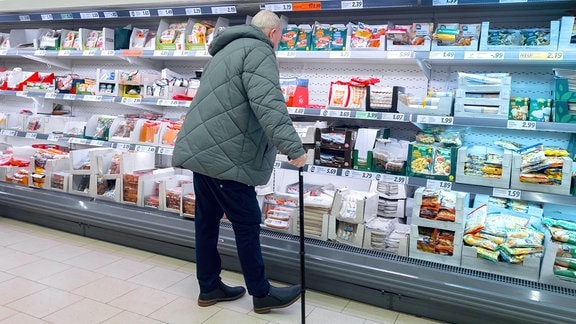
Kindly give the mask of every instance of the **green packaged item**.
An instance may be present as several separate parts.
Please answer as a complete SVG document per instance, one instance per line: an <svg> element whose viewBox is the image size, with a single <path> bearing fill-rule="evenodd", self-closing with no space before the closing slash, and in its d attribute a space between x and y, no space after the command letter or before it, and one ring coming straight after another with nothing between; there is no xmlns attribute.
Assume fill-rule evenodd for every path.
<svg viewBox="0 0 576 324"><path fill-rule="evenodd" d="M499 251L492 251L481 247L477 247L477 256L484 259L494 262L498 262Z"/></svg>
<svg viewBox="0 0 576 324"><path fill-rule="evenodd" d="M299 29L298 26L294 25L289 25L284 28L278 47L278 51L289 51L294 50L296 49L296 45L298 38Z"/></svg>
<svg viewBox="0 0 576 324"><path fill-rule="evenodd" d="M465 235L464 235L463 239L465 243L471 246L481 247L492 251L496 251L498 248L498 244L495 243L489 240L471 234L467 234Z"/></svg>
<svg viewBox="0 0 576 324"><path fill-rule="evenodd" d="M549 227L553 239L560 242L568 243L572 244L576 244L576 231L573 231L562 228L556 227Z"/></svg>
<svg viewBox="0 0 576 324"><path fill-rule="evenodd" d="M317 51L330 50L330 46L332 38L332 30L330 25L316 23L312 35L312 50Z"/></svg>
<svg viewBox="0 0 576 324"><path fill-rule="evenodd" d="M342 51L346 50L347 27L344 25L332 25L331 31L332 37L331 36L330 50L335 51Z"/></svg>
<svg viewBox="0 0 576 324"><path fill-rule="evenodd" d="M311 49L312 27L309 25L299 25L298 28L298 33L296 42L295 46L295 50L302 51L307 51Z"/></svg>
<svg viewBox="0 0 576 324"><path fill-rule="evenodd" d="M576 258L570 258L560 257L556 257L555 260L555 264L558 265L572 269L576 269Z"/></svg>
<svg viewBox="0 0 576 324"><path fill-rule="evenodd" d="M576 258L576 245L572 245L564 243L565 244L559 244L558 247L556 254L557 257Z"/></svg>
<svg viewBox="0 0 576 324"><path fill-rule="evenodd" d="M525 255L515 255L509 254L507 250L503 249L499 249L499 254L503 261L504 261L511 264L518 264L522 263Z"/></svg>
<svg viewBox="0 0 576 324"><path fill-rule="evenodd" d="M539 253L543 251L544 250L543 246L535 247L512 247L507 244L501 244L500 246L500 250L504 250L507 254L516 256L520 255L531 254Z"/></svg>
<svg viewBox="0 0 576 324"><path fill-rule="evenodd" d="M576 270L565 268L567 267L557 266L559 265L554 265L553 270L554 274L560 276L571 278L576 278Z"/></svg>
<svg viewBox="0 0 576 324"><path fill-rule="evenodd" d="M543 219L542 217L542 223L550 227L560 227L569 230L576 231L576 223L569 221L550 218L548 218L544 217Z"/></svg>
<svg viewBox="0 0 576 324"><path fill-rule="evenodd" d="M550 122L550 117L552 110L552 99L535 98L530 100L529 114L529 121Z"/></svg>

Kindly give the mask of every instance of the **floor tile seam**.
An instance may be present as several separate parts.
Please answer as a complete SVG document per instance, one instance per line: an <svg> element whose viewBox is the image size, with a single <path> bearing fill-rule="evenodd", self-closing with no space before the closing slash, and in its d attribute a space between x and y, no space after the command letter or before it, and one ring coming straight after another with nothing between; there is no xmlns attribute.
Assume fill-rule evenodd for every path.
<svg viewBox="0 0 576 324"><path fill-rule="evenodd" d="M22 298L18 299L19 300L28 297L33 296L31 295L39 293L42 291L51 288L58 290L62 292L71 294L76 296L80 298L80 299L59 309L52 312L41 317L38 317L34 315L15 309L11 307L7 304L3 306L15 311L19 313L25 314L39 319L42 319L66 308L73 306L73 305L82 301L85 299L89 299L89 298L79 295L66 291L53 287L47 287L47 288ZM17 300L10 302L10 304L16 302Z"/></svg>
<svg viewBox="0 0 576 324"><path fill-rule="evenodd" d="M122 296L118 297L114 300L107 302L106 304L110 306L122 309L125 311L127 311L140 315L147 317L154 313L173 302L182 297L173 294L169 294L175 297L176 298L172 299L165 304L152 311L147 314L143 314L132 311L133 310L124 309L119 306L113 305L109 303L111 303L118 299L122 298ZM124 296L127 294L123 295Z"/></svg>
<svg viewBox="0 0 576 324"><path fill-rule="evenodd" d="M79 257L91 252L91 250L86 251L81 253L77 255L72 256L65 259L59 260L55 260L45 256L37 255L37 253L40 253L47 251L48 250L44 250L44 251L37 252L36 254L33 255L49 260L64 263L64 261L67 261L74 258ZM81 246L77 246L77 247L81 247L82 248Z"/></svg>
<svg viewBox="0 0 576 324"><path fill-rule="evenodd" d="M24 279L36 282L37 283L42 284L39 280L45 279L53 275L56 275L66 271L73 267L72 265L67 264L59 262L60 263L64 265L69 266L68 268L46 275L36 278L28 278L21 276L17 274L8 272L8 273L18 277ZM26 263L28 264L21 265L15 268L6 271L8 271L13 270L17 268L28 266L32 263ZM58 261L48 260L49 261L57 262ZM39 261L38 259L37 261L33 261L35 262Z"/></svg>

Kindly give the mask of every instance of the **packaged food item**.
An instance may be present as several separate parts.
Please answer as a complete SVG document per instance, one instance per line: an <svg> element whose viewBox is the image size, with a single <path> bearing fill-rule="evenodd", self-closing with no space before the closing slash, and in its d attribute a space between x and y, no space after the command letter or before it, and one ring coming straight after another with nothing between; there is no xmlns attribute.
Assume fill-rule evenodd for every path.
<svg viewBox="0 0 576 324"><path fill-rule="evenodd" d="M509 101L510 102L509 107L509 120L528 120L528 115L530 103L530 98L526 97L511 97Z"/></svg>
<svg viewBox="0 0 576 324"><path fill-rule="evenodd" d="M330 88L329 101L328 107L343 108L347 106L350 99L350 86L348 82L338 81L335 82L331 82Z"/></svg>
<svg viewBox="0 0 576 324"><path fill-rule="evenodd" d="M498 262L499 251L493 251L482 247L478 247L476 248L477 252L477 256L484 259L494 262Z"/></svg>
<svg viewBox="0 0 576 324"><path fill-rule="evenodd" d="M335 51L341 51L346 50L347 28L345 25L339 24L333 24L331 27L331 37L330 50Z"/></svg>
<svg viewBox="0 0 576 324"><path fill-rule="evenodd" d="M298 39L298 35L299 29L297 25L287 25L283 30L281 38L278 46L278 50L295 50L296 48L296 44Z"/></svg>
<svg viewBox="0 0 576 324"><path fill-rule="evenodd" d="M527 118L531 121L545 122L549 122L551 114L553 100L551 99L536 98L536 99L532 98L530 99L529 118Z"/></svg>
<svg viewBox="0 0 576 324"><path fill-rule="evenodd" d="M311 50L319 51L320 50L329 50L332 39L332 30L329 24L322 24L315 22L314 29L312 33L312 46Z"/></svg>
<svg viewBox="0 0 576 324"><path fill-rule="evenodd" d="M463 236L463 238L464 242L468 245L472 246L481 247L485 249L487 249L491 251L495 251L497 250L499 245L496 243L487 239L482 238L471 234L467 234Z"/></svg>

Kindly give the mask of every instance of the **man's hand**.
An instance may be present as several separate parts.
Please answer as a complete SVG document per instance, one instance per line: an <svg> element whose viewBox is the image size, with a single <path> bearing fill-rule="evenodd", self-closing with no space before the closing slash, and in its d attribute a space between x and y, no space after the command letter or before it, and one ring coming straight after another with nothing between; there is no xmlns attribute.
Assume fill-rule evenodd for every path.
<svg viewBox="0 0 576 324"><path fill-rule="evenodd" d="M298 168L299 168L303 167L306 163L307 159L307 155L306 153L296 159L289 160L288 163Z"/></svg>

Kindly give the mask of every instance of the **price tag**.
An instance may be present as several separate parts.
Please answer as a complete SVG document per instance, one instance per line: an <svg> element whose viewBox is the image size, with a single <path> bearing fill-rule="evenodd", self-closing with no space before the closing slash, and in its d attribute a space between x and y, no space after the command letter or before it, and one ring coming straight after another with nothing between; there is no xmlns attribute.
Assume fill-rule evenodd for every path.
<svg viewBox="0 0 576 324"><path fill-rule="evenodd" d="M150 17L151 15L149 10L130 10L129 13L130 17Z"/></svg>
<svg viewBox="0 0 576 324"><path fill-rule="evenodd" d="M17 91L16 94L17 97L28 97L28 91Z"/></svg>
<svg viewBox="0 0 576 324"><path fill-rule="evenodd" d="M278 161L276 160L274 164L274 168L277 169L281 169L282 167L282 161Z"/></svg>
<svg viewBox="0 0 576 324"><path fill-rule="evenodd" d="M356 118L365 119L375 120L378 119L378 113L376 112L372 112L362 111L360 112L356 112Z"/></svg>
<svg viewBox="0 0 576 324"><path fill-rule="evenodd" d="M83 19L96 19L100 18L99 13L97 12L83 12L85 13L80 13L80 18Z"/></svg>
<svg viewBox="0 0 576 324"><path fill-rule="evenodd" d="M0 131L0 135L10 136L14 136L16 135L16 131L12 130L5 130L5 129Z"/></svg>
<svg viewBox="0 0 576 324"><path fill-rule="evenodd" d="M437 6L452 5L458 5L458 0L433 0L433 6Z"/></svg>
<svg viewBox="0 0 576 324"><path fill-rule="evenodd" d="M62 50L58 51L58 56L70 56L71 52L70 50Z"/></svg>
<svg viewBox="0 0 576 324"><path fill-rule="evenodd" d="M323 166L309 165L308 168L308 172L319 174L330 175L337 175L338 171L338 168L325 167Z"/></svg>
<svg viewBox="0 0 576 324"><path fill-rule="evenodd" d="M101 56L115 56L115 50L103 50L105 51L101 51Z"/></svg>
<svg viewBox="0 0 576 324"><path fill-rule="evenodd" d="M110 12L103 12L104 16L104 18L118 18L118 13L116 11L112 11Z"/></svg>
<svg viewBox="0 0 576 324"><path fill-rule="evenodd" d="M74 19L74 17L72 13L63 13L61 14L60 15L62 20L70 20Z"/></svg>
<svg viewBox="0 0 576 324"><path fill-rule="evenodd" d="M397 121L404 121L405 117L405 114L399 113L382 113L380 117L380 120Z"/></svg>
<svg viewBox="0 0 576 324"><path fill-rule="evenodd" d="M281 3L279 4L265 4L265 10L276 12L279 12L292 11L292 3Z"/></svg>
<svg viewBox="0 0 576 324"><path fill-rule="evenodd" d="M124 151L129 151L130 149L130 144L124 143L116 143L114 147L119 150Z"/></svg>
<svg viewBox="0 0 576 324"><path fill-rule="evenodd" d="M169 51L167 50L155 50L153 56L169 56Z"/></svg>
<svg viewBox="0 0 576 324"><path fill-rule="evenodd" d="M538 124L534 121L526 121L512 120L508 120L507 124L507 128L510 129L530 130L535 130L537 125Z"/></svg>
<svg viewBox="0 0 576 324"><path fill-rule="evenodd" d="M448 116L438 116L422 115L418 115L417 118L417 123L428 124L449 125L453 125L454 121L454 117Z"/></svg>
<svg viewBox="0 0 576 324"><path fill-rule="evenodd" d="M335 59L338 58L350 58L351 56L351 52L349 51L330 51L329 54L329 58Z"/></svg>
<svg viewBox="0 0 576 324"><path fill-rule="evenodd" d="M528 0L499 0L499 3L519 3L528 2Z"/></svg>
<svg viewBox="0 0 576 324"><path fill-rule="evenodd" d="M327 115L328 117L341 118L350 118L351 116L351 111L343 110L325 110L325 114L327 111Z"/></svg>
<svg viewBox="0 0 576 324"><path fill-rule="evenodd" d="M429 59L454 59L455 57L455 51L431 51L429 54Z"/></svg>
<svg viewBox="0 0 576 324"><path fill-rule="evenodd" d="M35 50L34 55L37 56L45 56L46 54L46 50Z"/></svg>
<svg viewBox="0 0 576 324"><path fill-rule="evenodd" d="M465 53L464 51L464 59L477 60L503 60L505 55L504 56L504 52L489 51L477 52L470 51L466 51Z"/></svg>
<svg viewBox="0 0 576 324"><path fill-rule="evenodd" d="M322 3L320 2L296 2L298 3L293 3L293 11L313 11L322 10Z"/></svg>
<svg viewBox="0 0 576 324"><path fill-rule="evenodd" d="M236 6L221 6L219 7L211 7L211 10L212 14L218 15L219 14L235 14L237 13Z"/></svg>
<svg viewBox="0 0 576 324"><path fill-rule="evenodd" d="M342 173L343 176L352 178L368 180L373 180L375 179L377 174L375 173L365 171L351 170L343 170Z"/></svg>
<svg viewBox="0 0 576 324"><path fill-rule="evenodd" d="M123 97L121 100L121 103L126 104L141 104L141 98L127 98Z"/></svg>
<svg viewBox="0 0 576 324"><path fill-rule="evenodd" d="M301 115L305 114L305 108L301 108L289 107L288 110L289 114Z"/></svg>
<svg viewBox="0 0 576 324"><path fill-rule="evenodd" d="M186 15L202 15L202 11L201 8L187 8L185 9Z"/></svg>
<svg viewBox="0 0 576 324"><path fill-rule="evenodd" d="M87 139L75 138L70 138L69 141L70 144L79 144L84 145L88 144L88 140Z"/></svg>
<svg viewBox="0 0 576 324"><path fill-rule="evenodd" d="M341 1L341 8L342 10L357 9L362 9L363 7L363 1L359 0L360 1Z"/></svg>
<svg viewBox="0 0 576 324"><path fill-rule="evenodd" d="M442 181L429 179L427 182L426 187L428 188L435 189L439 189L448 190L448 191L452 190L452 182Z"/></svg>
<svg viewBox="0 0 576 324"><path fill-rule="evenodd" d="M41 20L44 21L48 21L53 20L53 15L51 14L41 14Z"/></svg>
<svg viewBox="0 0 576 324"><path fill-rule="evenodd" d="M559 52L555 51L556 52L520 52L519 55L519 60L544 60L559 61L563 60L564 54L563 56L563 52Z"/></svg>
<svg viewBox="0 0 576 324"><path fill-rule="evenodd" d="M277 57L293 58L297 56L297 52L295 51L280 51L278 52L277 53Z"/></svg>
<svg viewBox="0 0 576 324"><path fill-rule="evenodd" d="M94 146L103 146L105 142L100 140L91 140L89 143L89 145Z"/></svg>
<svg viewBox="0 0 576 324"><path fill-rule="evenodd" d="M102 96L88 95L84 95L83 97L83 101L100 102L102 101Z"/></svg>
<svg viewBox="0 0 576 324"><path fill-rule="evenodd" d="M96 52L96 50L86 50L82 51L82 56L95 56Z"/></svg>
<svg viewBox="0 0 576 324"><path fill-rule="evenodd" d="M49 93L45 93L45 94L44 98L47 99L56 99L56 93L50 92Z"/></svg>
<svg viewBox="0 0 576 324"><path fill-rule="evenodd" d="M0 50L0 56L6 56L8 52L7 50Z"/></svg>
<svg viewBox="0 0 576 324"><path fill-rule="evenodd" d="M157 12L158 12L158 16L162 17L165 16L173 16L174 14L172 9L158 9Z"/></svg>
<svg viewBox="0 0 576 324"><path fill-rule="evenodd" d="M388 51L387 54L387 58L390 59L407 59L412 58L413 54L413 52L411 51Z"/></svg>
<svg viewBox="0 0 576 324"><path fill-rule="evenodd" d="M408 184L408 180L409 178L405 176L395 175L385 175L383 179L382 178L383 181L388 183L403 184Z"/></svg>
<svg viewBox="0 0 576 324"><path fill-rule="evenodd" d="M173 155L174 148L167 148L161 147L159 148L158 149L158 154L165 155Z"/></svg>
<svg viewBox="0 0 576 324"><path fill-rule="evenodd" d="M63 99L66 100L74 100L76 99L76 95L74 94L64 94Z"/></svg>
<svg viewBox="0 0 576 324"><path fill-rule="evenodd" d="M138 152L156 152L156 147L150 146L140 145L136 145L135 150Z"/></svg>
<svg viewBox="0 0 576 324"><path fill-rule="evenodd" d="M25 136L25 138L30 139L36 139L37 137L37 133L29 132L27 132Z"/></svg>
<svg viewBox="0 0 576 324"><path fill-rule="evenodd" d="M60 137L54 134L49 134L47 138L48 141L56 142L58 141Z"/></svg>
<svg viewBox="0 0 576 324"><path fill-rule="evenodd" d="M521 199L521 192L520 190L510 189L497 188L493 188L493 193L492 195L496 197L514 199Z"/></svg>
<svg viewBox="0 0 576 324"><path fill-rule="evenodd" d="M179 101L177 100L159 99L157 101L157 105L162 106L177 106L179 105Z"/></svg>
<svg viewBox="0 0 576 324"><path fill-rule="evenodd" d="M29 15L21 15L20 14L19 19L21 22L24 21L29 21L31 20Z"/></svg>

